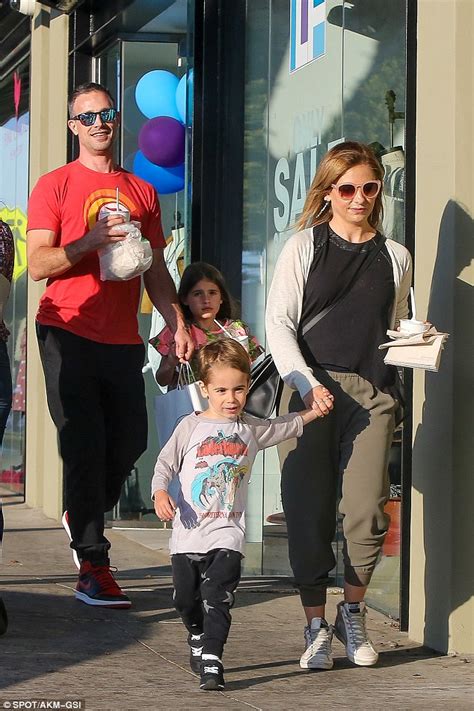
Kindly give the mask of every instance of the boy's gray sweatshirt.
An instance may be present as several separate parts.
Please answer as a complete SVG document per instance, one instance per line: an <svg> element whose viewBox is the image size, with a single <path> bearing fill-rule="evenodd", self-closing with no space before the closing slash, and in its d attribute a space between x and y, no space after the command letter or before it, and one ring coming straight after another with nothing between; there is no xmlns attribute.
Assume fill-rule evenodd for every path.
<svg viewBox="0 0 474 711"><path fill-rule="evenodd" d="M245 530L245 511L250 472L258 451L277 444L287 439L301 436L303 429L303 420L299 414L293 413L270 420L259 419L244 413L235 419L212 419L193 413L184 418L179 424L158 457L151 486L152 496L159 490L167 490L174 479L169 492L177 504L170 544L170 553L205 553L216 548L226 548L241 552L244 546Z"/></svg>

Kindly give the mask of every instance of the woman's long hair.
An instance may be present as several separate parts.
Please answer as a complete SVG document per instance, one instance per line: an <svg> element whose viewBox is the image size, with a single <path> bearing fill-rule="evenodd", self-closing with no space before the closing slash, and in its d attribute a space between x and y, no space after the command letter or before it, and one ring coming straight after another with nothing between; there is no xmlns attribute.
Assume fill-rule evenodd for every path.
<svg viewBox="0 0 474 711"><path fill-rule="evenodd" d="M368 165L374 173L374 178L379 180L383 183L384 172L383 167L370 147L358 142L347 141L336 145L325 155L319 165L306 197L304 208L296 226L300 230L330 221L333 215L332 208L330 202L323 199L330 192L332 184L336 184L343 174L350 169L359 165ZM374 201L373 209L367 221L374 229L378 229L383 217L382 188Z"/></svg>

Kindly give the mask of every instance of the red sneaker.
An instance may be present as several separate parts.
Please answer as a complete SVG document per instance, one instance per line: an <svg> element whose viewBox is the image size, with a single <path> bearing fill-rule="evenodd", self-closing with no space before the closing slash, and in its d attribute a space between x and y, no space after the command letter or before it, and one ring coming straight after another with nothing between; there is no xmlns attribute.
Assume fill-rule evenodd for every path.
<svg viewBox="0 0 474 711"><path fill-rule="evenodd" d="M75 598L89 605L128 609L131 605L131 601L123 592L115 580L108 565L97 566L84 559L81 563L78 582L76 586Z"/></svg>

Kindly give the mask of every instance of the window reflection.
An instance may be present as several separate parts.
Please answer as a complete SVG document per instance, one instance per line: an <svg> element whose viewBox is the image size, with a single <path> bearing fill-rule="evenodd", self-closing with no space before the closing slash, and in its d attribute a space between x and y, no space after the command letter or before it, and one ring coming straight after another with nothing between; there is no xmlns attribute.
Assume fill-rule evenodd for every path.
<svg viewBox="0 0 474 711"><path fill-rule="evenodd" d="M8 348L12 374L13 394L12 408L5 430L0 468L0 487L24 496L25 486L25 410L27 356L26 349L26 311L27 289L26 254L26 214L28 194L29 104L29 64L26 60L15 71L8 74L0 83L2 102L0 133L0 164L9 168L0 172L0 218L11 227L15 245L15 264L10 295L4 315L4 321L9 331Z"/></svg>
<svg viewBox="0 0 474 711"><path fill-rule="evenodd" d="M242 299L243 316L262 342L264 337L264 311L266 296L277 257L303 207L306 193L320 159L331 146L342 140L357 140L372 144L384 166L385 217L382 229L388 237L404 243L404 138L406 11L405 0L381 3L376 0L328 0L317 3L319 12L324 5L325 18L323 51L298 60L301 47L295 47L292 34L294 8L302 5L288 0L264 0L247 4L244 193L244 238ZM264 573L289 574L285 521L281 510L279 465L275 453L270 451L257 460L252 479L252 507L247 518L248 540L254 555L246 564L248 572L257 572L259 563ZM377 605L393 614L398 615L401 467L400 461L401 433L398 429L390 460L392 526L369 592ZM340 526L335 544L338 554L337 574L342 572ZM304 39L308 40L311 27L319 18L309 14Z"/></svg>

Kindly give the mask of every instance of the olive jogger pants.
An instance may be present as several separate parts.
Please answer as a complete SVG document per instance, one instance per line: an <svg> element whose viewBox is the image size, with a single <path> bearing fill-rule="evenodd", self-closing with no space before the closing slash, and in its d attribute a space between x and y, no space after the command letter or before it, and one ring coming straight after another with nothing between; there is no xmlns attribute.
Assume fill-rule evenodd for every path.
<svg viewBox="0 0 474 711"><path fill-rule="evenodd" d="M336 565L332 545L336 523L336 507L339 477L342 476L342 495L338 509L343 517L343 555L346 581L353 585L363 586L368 584L389 525L389 517L383 510L389 495L388 461L394 428L395 412L398 404L391 395L382 392L355 373L329 372L318 369L315 375L334 395L334 408L329 415L319 418L305 427L303 435L297 440L289 440L278 447L282 469L282 499L288 530L289 557L295 580L304 606L317 606L325 603L330 570ZM305 408L299 394L285 387L280 410L281 414Z"/></svg>

